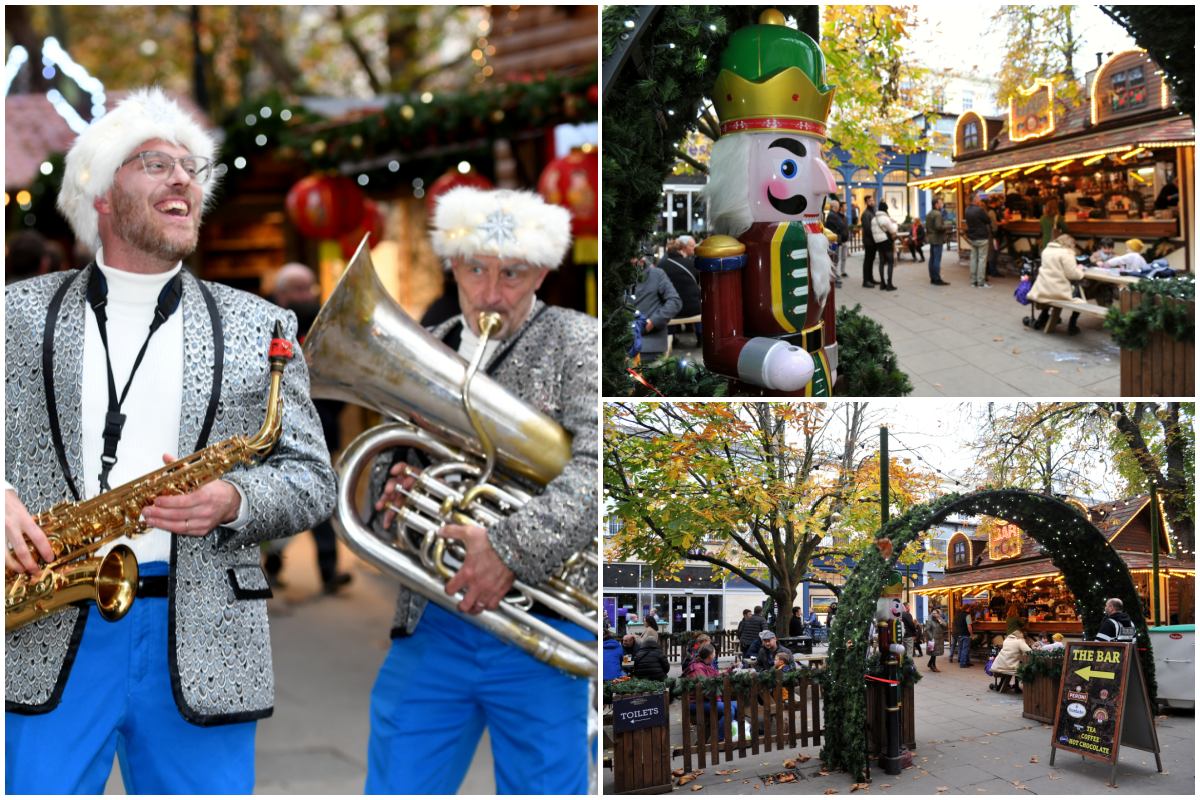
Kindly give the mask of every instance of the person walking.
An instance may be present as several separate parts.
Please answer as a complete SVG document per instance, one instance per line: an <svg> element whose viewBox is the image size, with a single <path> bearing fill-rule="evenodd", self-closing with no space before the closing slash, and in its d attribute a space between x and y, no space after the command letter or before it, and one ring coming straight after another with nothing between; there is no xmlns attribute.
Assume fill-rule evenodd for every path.
<svg viewBox="0 0 1200 800"><path fill-rule="evenodd" d="M926 243L926 229L918 217L912 217L909 233L909 242L908 246L914 263L919 259L922 264L926 261L923 250Z"/></svg>
<svg viewBox="0 0 1200 800"><path fill-rule="evenodd" d="M946 286L951 284L942 280L940 273L943 249L946 239L946 227L943 216L944 201L938 196L934 201L932 210L927 214L925 223L930 251L928 262L928 268L931 285Z"/></svg>
<svg viewBox="0 0 1200 800"><path fill-rule="evenodd" d="M871 227L871 233L880 262L880 289L884 291L895 291L896 287L892 283L894 267L895 237L898 233L898 227L888 212L888 206L886 202L879 202L878 211L872 216Z"/></svg>
<svg viewBox="0 0 1200 800"><path fill-rule="evenodd" d="M1036 280L1026 296L1034 305L1050 302L1067 302L1081 295L1076 283L1084 278L1083 268L1075 262L1075 241L1070 235L1062 234L1042 252L1042 264ZM1043 305L1038 318L1026 317L1023 322L1035 330L1042 330L1047 323L1051 307ZM1076 323L1081 313L1077 311L1070 314L1067 335L1076 335L1082 332Z"/></svg>
<svg viewBox="0 0 1200 800"><path fill-rule="evenodd" d="M954 634L958 644L959 654L959 667L964 668L973 666L969 658L970 642L973 632L971 613L969 608L962 608L956 618Z"/></svg>
<svg viewBox="0 0 1200 800"><path fill-rule="evenodd" d="M928 665L929 669L934 672L942 672L936 666L936 657L944 654L944 638L946 630L946 624L939 609L935 608L931 611L930 616L924 627L929 658Z"/></svg>
<svg viewBox="0 0 1200 800"><path fill-rule="evenodd" d="M864 252L863 271L863 288L874 288L877 284L873 278L873 270L876 248L871 229L872 220L875 213L874 199L871 195L864 199L865 207L860 217L862 225L862 240Z"/></svg>
<svg viewBox="0 0 1200 800"><path fill-rule="evenodd" d="M971 249L970 260L970 273L973 288L992 288L986 281L985 272L991 228L990 218L982 205L981 195L975 193L971 198L971 203L964 213L964 217L967 227L967 238Z"/></svg>

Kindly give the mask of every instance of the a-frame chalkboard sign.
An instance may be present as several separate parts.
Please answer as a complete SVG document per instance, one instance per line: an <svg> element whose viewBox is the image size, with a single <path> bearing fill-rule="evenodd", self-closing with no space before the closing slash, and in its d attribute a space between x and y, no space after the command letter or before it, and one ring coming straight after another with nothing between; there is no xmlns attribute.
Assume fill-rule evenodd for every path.
<svg viewBox="0 0 1200 800"><path fill-rule="evenodd" d="M1056 750L1064 750L1113 764L1109 783L1114 789L1119 750L1122 745L1154 753L1158 770L1162 772L1160 749L1154 724L1154 717L1135 644L1126 642L1075 641L1067 643L1054 726L1050 764L1054 765Z"/></svg>

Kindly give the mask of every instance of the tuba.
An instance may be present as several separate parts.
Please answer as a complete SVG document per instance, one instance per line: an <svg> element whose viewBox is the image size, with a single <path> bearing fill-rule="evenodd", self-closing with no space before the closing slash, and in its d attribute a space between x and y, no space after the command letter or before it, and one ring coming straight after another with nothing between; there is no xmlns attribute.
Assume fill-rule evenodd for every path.
<svg viewBox="0 0 1200 800"><path fill-rule="evenodd" d="M237 436L212 445L142 477L90 499L63 503L34 516L34 521L47 536L56 558L47 564L33 551L41 569L38 575L5 571L5 622L6 634L65 609L74 602L93 600L102 619L114 622L122 618L132 606L137 590L139 575L137 559L128 545L116 545L105 557L85 557L122 536L135 540L150 528L140 514L160 496L187 494L220 477L236 465L265 457L273 448L282 431L282 404L281 385L283 372L293 353L284 335L280 323L276 321L269 356L271 375L266 415L260 430L252 437Z"/></svg>
<svg viewBox="0 0 1200 800"><path fill-rule="evenodd" d="M480 346L470 364L412 320L387 293L376 274L365 238L311 327L303 348L309 366L312 397L341 400L372 408L395 421L367 430L347 447L338 463L338 500L333 522L340 538L358 555L398 580L404 586L507 643L523 649L542 662L576 676L594 678L599 670L595 643L573 641L529 612L536 601L590 632L598 629L598 599L576 588L571 581L580 571L597 568L596 542L571 556L550 579L533 586L517 580L497 610L465 615L456 609L463 597L446 595L445 585L466 558L462 544L436 535L446 522L487 528L519 509L561 472L571 457L571 437L558 424L479 372L486 340L500 324L499 315L482 314ZM385 537L376 533L359 514L359 482L381 452L396 447L417 449L436 462L422 472L397 511L395 530Z"/></svg>

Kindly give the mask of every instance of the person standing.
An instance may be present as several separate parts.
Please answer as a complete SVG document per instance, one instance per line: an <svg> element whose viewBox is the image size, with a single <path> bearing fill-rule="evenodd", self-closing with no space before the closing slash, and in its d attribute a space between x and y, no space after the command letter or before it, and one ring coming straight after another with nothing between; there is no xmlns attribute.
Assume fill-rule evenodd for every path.
<svg viewBox="0 0 1200 800"><path fill-rule="evenodd" d="M516 579L533 586L549 579L571 556L592 545L597 511L597 401L598 325L595 318L573 310L545 305L535 295L550 271L561 266L570 246L570 213L531 192L457 187L440 196L432 217L431 248L455 272L462 313L430 332L467 361L480 349L480 318L483 312L499 313L502 326L483 351L480 371L556 422L572 437L571 458L559 475L524 505L488 527L447 523L438 533L465 546L465 562L444 587L447 596L465 592L455 614L404 588L399 591L390 647L371 693L366 793L451 795L459 788L485 727L490 733L499 793L582 794L588 790L587 726L589 685L468 623L467 616L497 609ZM396 513L389 508L417 481L405 447L382 453L372 471L372 497L385 529L390 529ZM530 613L573 640L594 643L598 633L567 621L550 609L535 603ZM592 567L572 580L575 590L595 596L598 580ZM447 645L453 641L455 667L447 671Z"/></svg>
<svg viewBox="0 0 1200 800"><path fill-rule="evenodd" d="M909 250L915 264L919 256L920 263L925 263L926 260L924 255L923 248L926 243L926 230L918 217L913 217L909 233Z"/></svg>
<svg viewBox="0 0 1200 800"><path fill-rule="evenodd" d="M830 209L826 216L826 226L837 234L837 264L835 273L841 277L847 277L846 264L850 234L849 224L841 210L841 201L833 200L830 205Z"/></svg>
<svg viewBox="0 0 1200 800"><path fill-rule="evenodd" d="M742 644L743 631L747 621L751 615L750 609L743 609L743 618L738 624L735 632L735 636L739 644L742 653L745 654L745 648Z"/></svg>
<svg viewBox="0 0 1200 800"><path fill-rule="evenodd" d="M217 140L159 88L137 89L80 134L66 156L57 207L96 258L81 270L48 274L6 287L5 567L15 573L37 572L27 541L45 562L54 559L48 542L27 511L93 498L158 470L169 462L233 436L253 437L267 419L271 352L283 355L297 348L295 315L248 293L196 279L182 265L197 247L203 211L212 207L218 181ZM300 532L331 514L337 485L309 392L308 371L298 352L286 364L282 380L282 432L269 455L186 494L163 494L141 512L150 529L134 539L120 538L97 552L126 544L140 561L136 599L126 615L112 623L99 618L91 603L79 604L6 634L6 793L41 795L103 792L116 754L127 792L158 794L248 794L254 790L256 721L273 714L274 681L266 601L271 594L260 564L259 542ZM283 339L271 337L282 323Z"/></svg>
<svg viewBox="0 0 1200 800"><path fill-rule="evenodd" d="M873 269L876 252L876 247L872 231L872 220L875 213L874 196L867 196L864 200L864 210L861 216L861 222L862 242L864 251L863 274L863 288L874 288L877 284L873 278Z"/></svg>
<svg viewBox="0 0 1200 800"><path fill-rule="evenodd" d="M765 619L761 615L762 607L755 607L752 615L746 618L743 623L739 637L743 655L745 655L754 643L760 640L760 634L768 627Z"/></svg>
<svg viewBox="0 0 1200 800"><path fill-rule="evenodd" d="M990 219L982 204L981 194L972 194L971 203L963 215L967 226L967 240L971 249L970 258L970 273L973 288L992 288L986 280L985 273L989 242L991 235Z"/></svg>
<svg viewBox="0 0 1200 800"><path fill-rule="evenodd" d="M911 659L914 655L914 646L917 633L917 625L910 612L909 607L909 603L904 602L901 616L901 620L903 627L903 644L906 656Z"/></svg>
<svg viewBox="0 0 1200 800"><path fill-rule="evenodd" d="M950 284L942 280L940 271L941 267L943 248L946 242L946 228L942 211L944 203L941 197L935 197L933 204L933 209L927 214L925 223L930 249L928 268L930 279L932 285L945 286Z"/></svg>
<svg viewBox="0 0 1200 800"><path fill-rule="evenodd" d="M1051 199L1046 203L1043 215L1038 219L1042 235L1042 247L1043 251L1053 241L1063 234L1068 233L1065 221L1059 210L1059 200Z"/></svg>
<svg viewBox="0 0 1200 800"><path fill-rule="evenodd" d="M1123 601L1117 598L1112 598L1107 601L1104 609L1106 617L1102 622L1096 637L1101 641L1109 641L1132 642L1136 640L1137 629L1130 616L1123 609Z"/></svg>
<svg viewBox="0 0 1200 800"><path fill-rule="evenodd" d="M946 631L946 625L939 608L931 610L930 616L924 625L927 648L929 657L928 666L932 672L940 672L936 664L936 657L944 654L944 639Z"/></svg>
<svg viewBox="0 0 1200 800"><path fill-rule="evenodd" d="M833 622L837 612L837 600L831 602L828 608L826 616L826 627L832 630Z"/></svg>
<svg viewBox="0 0 1200 800"><path fill-rule="evenodd" d="M988 259L986 275L992 277L1001 277L998 268L998 249L999 225L1000 219L996 210L998 202L1002 201L1002 197L998 195L985 207L990 221L990 233L988 245Z"/></svg>
<svg viewBox="0 0 1200 800"><path fill-rule="evenodd" d="M886 291L896 291L893 281L895 246L895 238L898 233L898 225L891 219L887 203L881 201L878 205L878 211L872 216L871 225L871 232L879 258L880 274L880 289Z"/></svg>
<svg viewBox="0 0 1200 800"><path fill-rule="evenodd" d="M957 643L960 668L973 666L970 660L970 641L973 634L973 630L971 613L969 608L963 607L956 617L954 633Z"/></svg>
<svg viewBox="0 0 1200 800"><path fill-rule="evenodd" d="M656 266L666 274L679 297L681 301L681 307L675 316L682 317L691 317L701 315L701 303L698 273L693 265L692 259L686 255L687 245L681 240L675 240L668 243L666 253Z"/></svg>

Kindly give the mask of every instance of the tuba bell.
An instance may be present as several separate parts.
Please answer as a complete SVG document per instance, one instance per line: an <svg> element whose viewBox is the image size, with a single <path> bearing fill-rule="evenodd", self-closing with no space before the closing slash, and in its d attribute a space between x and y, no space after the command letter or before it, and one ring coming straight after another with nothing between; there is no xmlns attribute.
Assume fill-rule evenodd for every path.
<svg viewBox="0 0 1200 800"><path fill-rule="evenodd" d="M498 315L482 315L480 344L470 364L414 321L388 294L376 274L365 237L303 341L313 398L336 399L375 409L392 421L366 431L347 447L338 463L338 505L332 521L339 536L355 553L432 602L541 661L576 676L595 678L599 667L595 643L574 641L529 612L536 601L590 632L598 629L599 614L597 598L577 589L572 580L584 570L597 570L596 542L573 555L545 582L530 586L518 580L497 610L465 615L456 609L463 597L446 595L445 584L462 564L466 552L459 543L436 535L445 523L469 524L486 528L518 510L563 470L571 458L571 436L558 424L483 374L478 374L487 338L500 321ZM397 447L418 449L435 463L423 471L396 510L395 530L381 535L363 520L359 504L359 484L379 453Z"/></svg>

